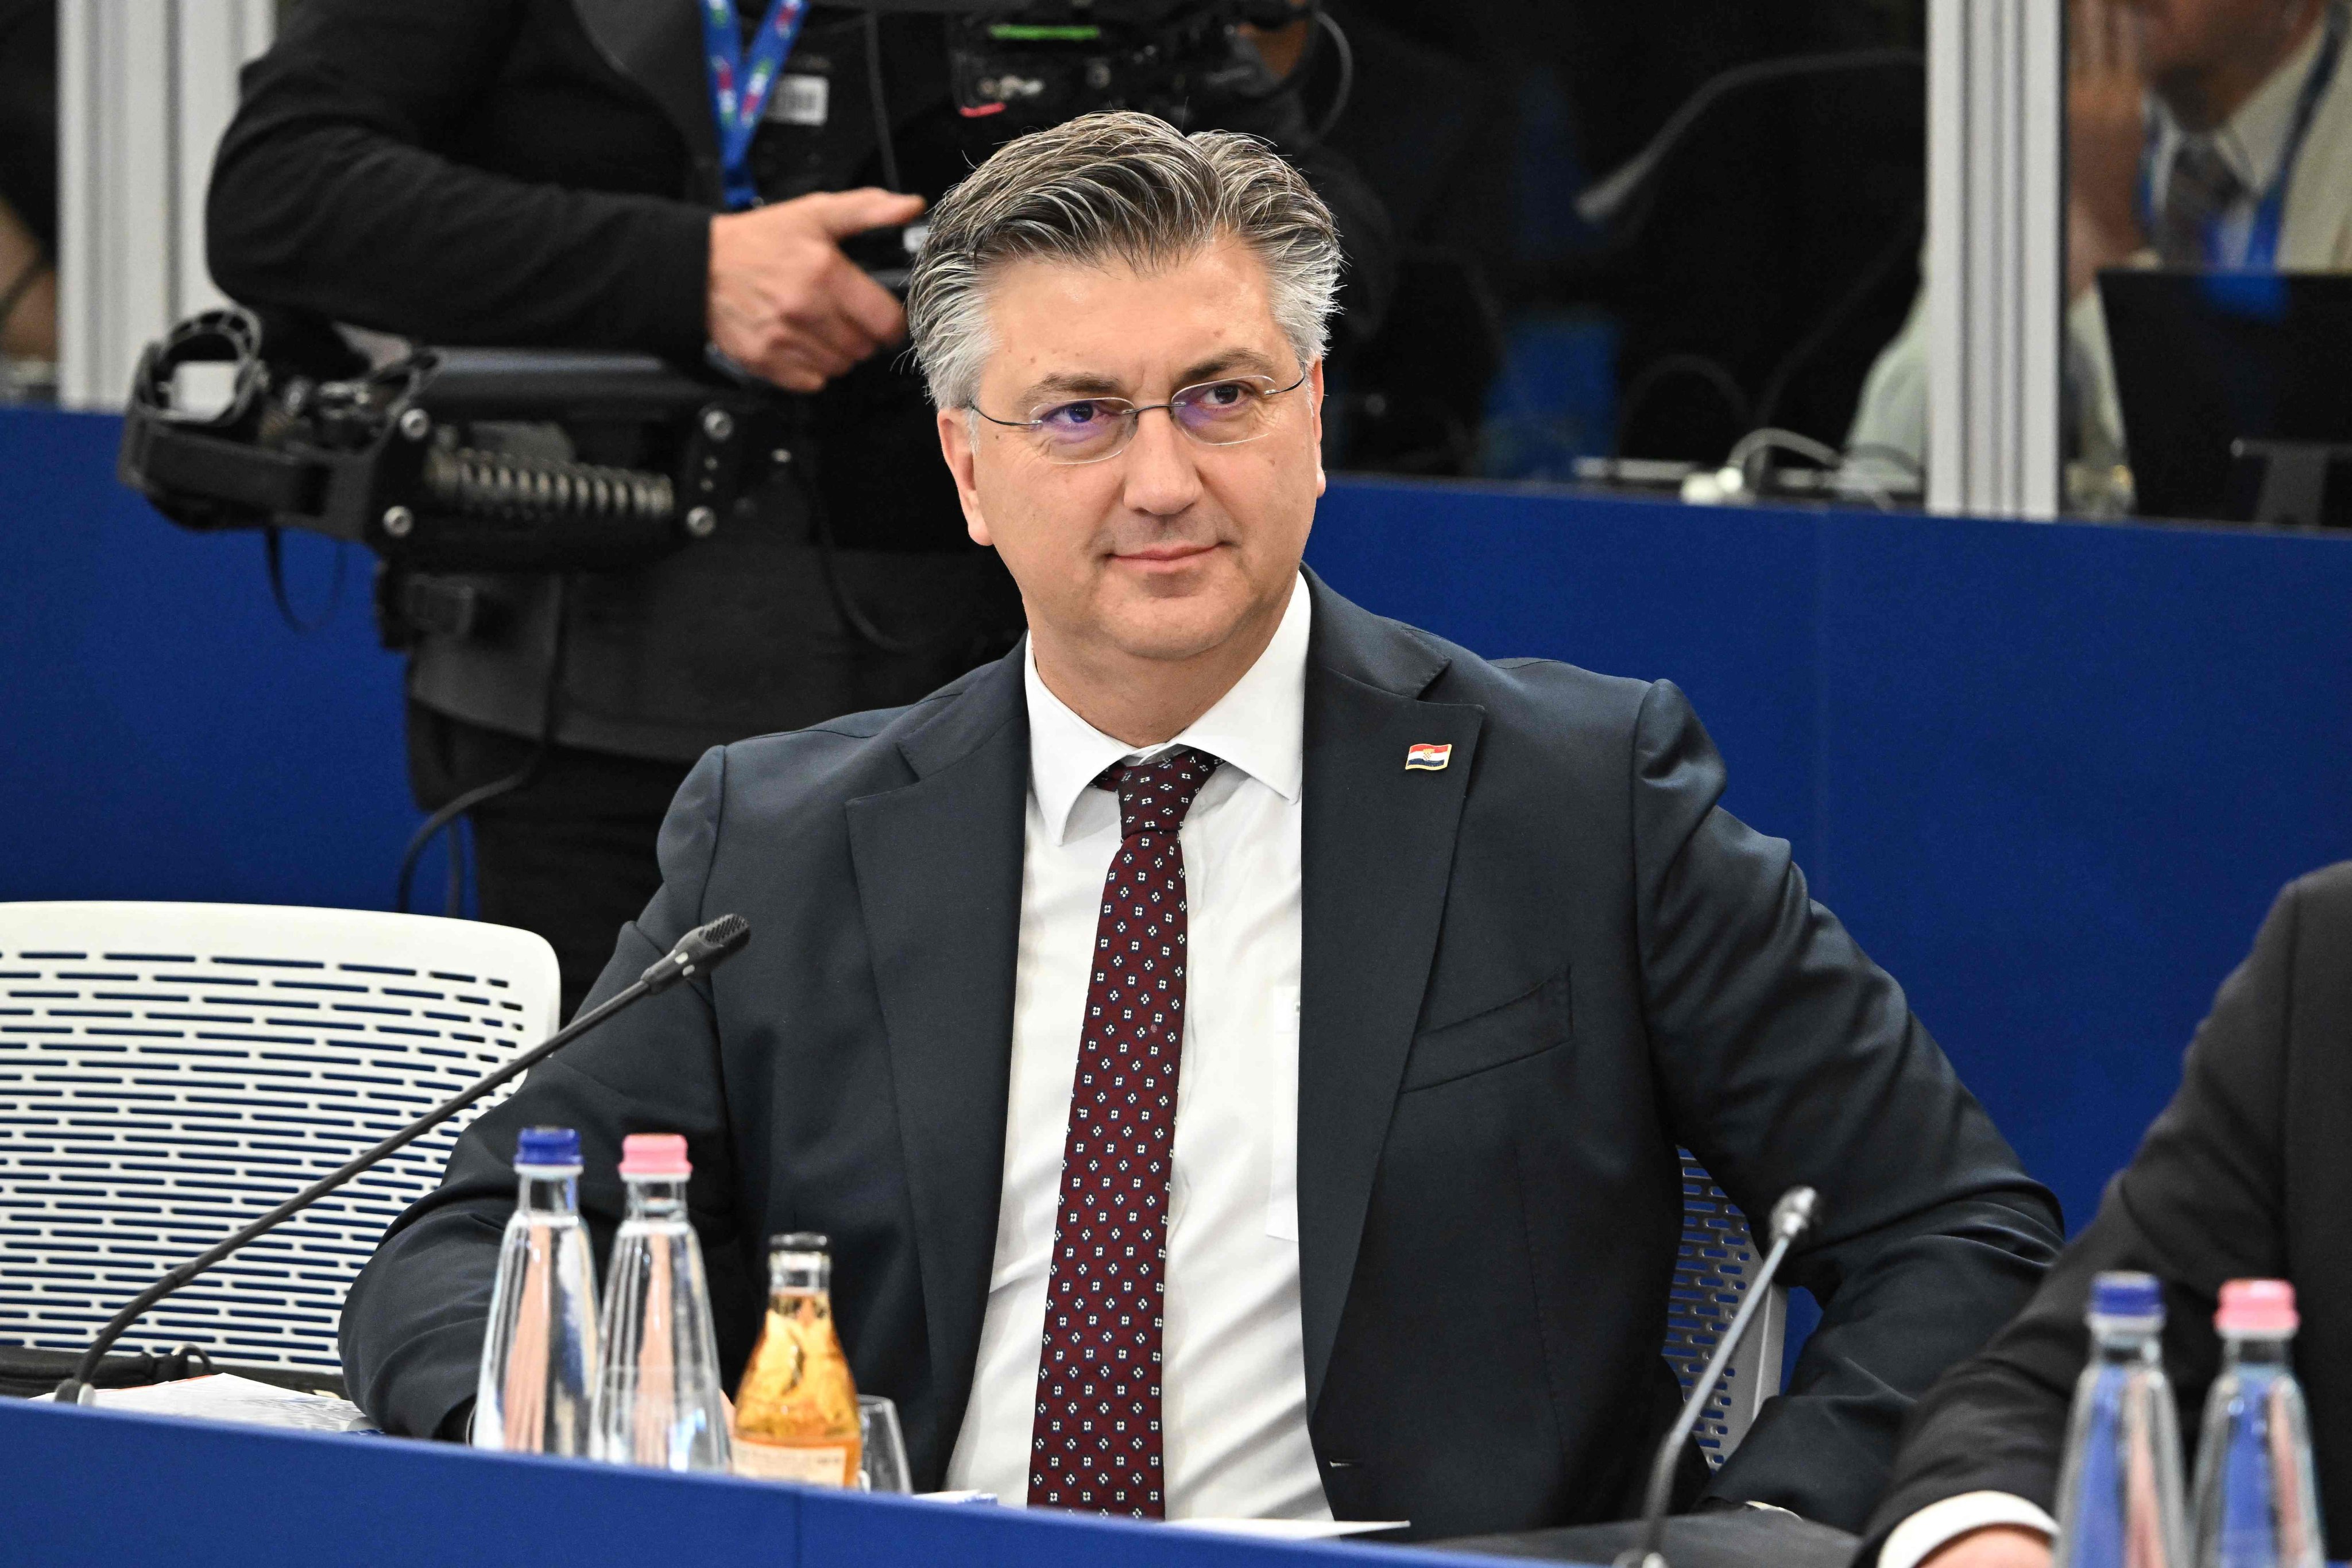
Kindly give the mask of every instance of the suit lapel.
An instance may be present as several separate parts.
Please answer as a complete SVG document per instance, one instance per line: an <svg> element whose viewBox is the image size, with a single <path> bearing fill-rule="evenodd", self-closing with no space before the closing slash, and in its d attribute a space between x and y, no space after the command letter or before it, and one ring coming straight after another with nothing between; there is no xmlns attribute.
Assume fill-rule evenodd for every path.
<svg viewBox="0 0 2352 1568"><path fill-rule="evenodd" d="M1371 1187L1433 957L1459 822L1484 715L1478 706L1418 700L1446 664L1446 654L1334 595L1310 574L1316 618L1307 671L1303 798L1302 955L1297 1168L1303 1337L1309 1411L1319 1397L1355 1266ZM1426 743L1453 747L1443 769L1404 769L1407 747Z"/></svg>
<svg viewBox="0 0 2352 1568"><path fill-rule="evenodd" d="M695 0L572 0L573 10L584 32L611 68L646 91L670 119L684 138L704 194L715 199L719 188L719 151Z"/></svg>
<svg viewBox="0 0 2352 1568"><path fill-rule="evenodd" d="M886 1029L919 1261L930 1354L940 1397L941 1443L950 1445L963 1417L987 1300L1002 1183L1028 768L1027 724L1018 652L980 674L941 716L901 743L918 781L905 788L853 800L846 808L856 886Z"/></svg>

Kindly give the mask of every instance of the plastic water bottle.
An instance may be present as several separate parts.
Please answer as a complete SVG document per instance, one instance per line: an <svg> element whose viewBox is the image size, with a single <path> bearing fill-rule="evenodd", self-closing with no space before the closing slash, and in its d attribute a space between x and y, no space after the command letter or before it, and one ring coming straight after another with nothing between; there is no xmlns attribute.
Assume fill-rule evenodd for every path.
<svg viewBox="0 0 2352 1568"><path fill-rule="evenodd" d="M635 1134L625 1138L620 1173L627 1186L627 1211L616 1239L608 1276L604 1323L606 1354L593 1405L594 1453L605 1460L676 1470L726 1471L730 1465L730 1447L704 1266L687 1211L686 1190L690 1170L685 1138L675 1134Z"/></svg>
<svg viewBox="0 0 2352 1568"><path fill-rule="evenodd" d="M2283 1280L2240 1280L2223 1285L2215 1325L2224 1346L2221 1370L2209 1395L2202 1425L2196 1486L2196 1568L2322 1568L2324 1542L2317 1511L2305 1404L2289 1364L2289 1344L2299 1325L2294 1289Z"/></svg>
<svg viewBox="0 0 2352 1568"><path fill-rule="evenodd" d="M2091 1359L2076 1386L2058 1494L2060 1531L2054 1568L2185 1568L2180 1451L2174 1398L2159 1358L2164 1313L2158 1281L2147 1274L2110 1272L2095 1279L2088 1321L2093 1343Z"/></svg>
<svg viewBox="0 0 2352 1568"><path fill-rule="evenodd" d="M598 1370L598 1328L592 1249L578 1211L577 1179L582 1170L577 1133L570 1128L533 1127L520 1133L516 1154L519 1192L516 1208L505 1229L478 1374L472 1443L488 1448L584 1457L590 1451L591 1407Z"/></svg>

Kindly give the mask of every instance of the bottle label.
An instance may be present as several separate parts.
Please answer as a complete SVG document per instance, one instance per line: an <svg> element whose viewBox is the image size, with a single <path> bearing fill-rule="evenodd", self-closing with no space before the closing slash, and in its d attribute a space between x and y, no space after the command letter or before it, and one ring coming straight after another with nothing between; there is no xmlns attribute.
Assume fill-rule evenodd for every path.
<svg viewBox="0 0 2352 1568"><path fill-rule="evenodd" d="M853 1448L844 1445L782 1445L753 1440L737 1434L732 1444L733 1468L736 1474L757 1479L842 1488L854 1487Z"/></svg>

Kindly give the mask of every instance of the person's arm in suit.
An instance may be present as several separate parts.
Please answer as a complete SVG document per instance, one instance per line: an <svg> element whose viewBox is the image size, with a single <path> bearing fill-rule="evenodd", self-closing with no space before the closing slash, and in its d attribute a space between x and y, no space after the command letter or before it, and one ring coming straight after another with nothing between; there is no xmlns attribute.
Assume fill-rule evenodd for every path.
<svg viewBox="0 0 2352 1568"><path fill-rule="evenodd" d="M1756 833L1719 809L1724 765L1679 690L1664 682L1652 688L1637 722L1632 763L1639 954L1656 1079L1672 1129L1749 1216L1761 1217L1786 1187L1809 1183L1823 1197L1824 1221L1790 1259L1787 1277L1819 1299L1823 1313L1784 1395L1770 1403L1709 1488L1712 1498L1775 1504L1821 1522L1858 1531L1886 1482L1900 1427L1913 1402L1951 1364L1974 1352L2028 1300L2063 1241L2056 1202L2032 1179L1908 1007L1899 985L1866 957L1837 920L1811 898L1785 841Z"/></svg>
<svg viewBox="0 0 2352 1568"><path fill-rule="evenodd" d="M240 107L217 152L206 206L207 263L223 289L242 302L299 310L433 342L616 348L698 359L704 345L711 212L682 200L520 179L469 165L451 152L498 78L526 12L518 0L310 0L289 13L284 36L244 73Z"/></svg>
<svg viewBox="0 0 2352 1568"><path fill-rule="evenodd" d="M476 1121L457 1142L442 1186L397 1219L349 1292L341 1325L340 1350L351 1396L390 1434L458 1437L471 1404L501 1234L517 1196L511 1155L520 1128L544 1124L579 1129L584 1168L578 1190L601 1265L621 1217L625 1191L615 1173L622 1138L635 1131L685 1134L694 1168L688 1194L718 1306L746 1287L736 1241L737 1183L708 976L638 1003L530 1071L516 1092ZM704 909L702 896L718 839L726 768L724 750L714 749L690 772L664 823L657 846L663 885L639 919L623 930L616 955L583 1006L593 1007L626 985L693 927L728 911ZM739 1361L749 1345L720 1346Z"/></svg>
<svg viewBox="0 0 2352 1568"><path fill-rule="evenodd" d="M2126 1169L2110 1182L2094 1222L2072 1243L2028 1307L1982 1354L1957 1367L1927 1394L1906 1432L1892 1484L1872 1520L1873 1547L1932 1506L1969 1494L2004 1494L2053 1514L2067 1413L2090 1347L2084 1316L2092 1277L2111 1269L2147 1271L2166 1282L2165 1361L2189 1431L2219 1364L2219 1345L2210 1325L2221 1284L2231 1278L2282 1276L2285 1271L2284 1158L2287 1062L2297 963L2337 963L2352 880L2337 871L2292 883L2276 901L2248 956L2223 985L2188 1051L2180 1086ZM2340 913L2325 924L2336 938L2312 951L2310 904L2323 897ZM1913 1529L1895 1545L1913 1563L1945 1544Z"/></svg>

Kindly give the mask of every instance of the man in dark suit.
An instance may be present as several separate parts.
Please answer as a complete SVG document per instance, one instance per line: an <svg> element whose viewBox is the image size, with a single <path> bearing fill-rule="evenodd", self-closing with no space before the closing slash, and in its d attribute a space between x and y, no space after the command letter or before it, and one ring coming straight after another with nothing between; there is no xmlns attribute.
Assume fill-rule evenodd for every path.
<svg viewBox="0 0 2352 1568"><path fill-rule="evenodd" d="M1829 1219L1791 1264L1825 1309L1793 1381L1706 1490L1854 1529L1875 1498L1910 1399L2022 1303L2059 1244L2058 1218L1885 975L1808 894L1787 851L1718 810L1723 767L1678 690L1530 660L1496 664L1349 604L1298 566L1319 492L1320 353L1339 261L1329 214L1295 171L1258 142L1106 114L1012 142L938 205L909 295L909 321L968 525L1020 582L1032 632L1023 649L912 706L713 750L687 780L662 833L664 883L599 984L607 995L688 925L732 910L756 933L741 960L583 1039L462 1138L443 1188L397 1224L350 1297L342 1344L352 1388L390 1431L456 1435L470 1396L519 1125L576 1125L589 1152L582 1200L601 1239L615 1221L617 1141L646 1128L686 1134L724 1357L740 1367L760 1322L761 1238L792 1229L833 1237L837 1319L861 1387L899 1402L917 1483L1124 1513L1405 1519L1431 1536L1609 1519L1635 1510L1650 1448L1679 1404L1659 1346L1680 1225L1679 1143L1754 1214L1800 1181L1822 1189Z"/></svg>
<svg viewBox="0 0 2352 1568"><path fill-rule="evenodd" d="M2085 1309L2093 1276L2105 1270L2144 1270L2164 1281L2167 1312L2162 1354L2180 1406L2180 1428L2192 1448L2221 1353L2212 1323L2221 1283L2234 1278L2287 1278L2298 1287L2297 1371L2308 1387L2316 1479L2328 1521L2328 1557L2352 1555L2352 1310L2341 1287L2343 1217L2352 1210L2352 1159L2345 1138L2352 1074L2352 862L2306 874L2282 892L2244 963L2225 981L2187 1053L2181 1086L2127 1167L2111 1182L2094 1223L2070 1245L2024 1312L1979 1355L1957 1367L1921 1399L1900 1451L1894 1482L1873 1520L1881 1568L2047 1568L2064 1428L2074 1384L2089 1354Z"/></svg>

